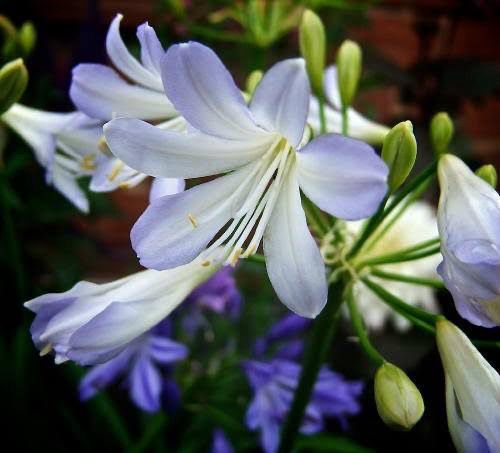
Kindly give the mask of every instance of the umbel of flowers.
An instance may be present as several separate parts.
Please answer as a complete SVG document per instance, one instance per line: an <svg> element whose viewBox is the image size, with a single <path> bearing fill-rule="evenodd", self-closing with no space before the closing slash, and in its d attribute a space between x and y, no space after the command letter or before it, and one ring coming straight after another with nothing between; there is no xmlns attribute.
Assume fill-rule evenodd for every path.
<svg viewBox="0 0 500 453"><path fill-rule="evenodd" d="M74 69L70 95L78 111L64 114L38 111L17 103L26 84L27 72L19 60L0 70L2 120L28 142L47 174L47 180L85 213L89 207L76 181L82 176L91 176L90 190L105 191L134 186L150 176L155 178L149 204L131 231L132 246L145 270L103 285L82 281L64 293L42 295L24 304L36 314L30 332L42 355L53 352L57 363L71 360L93 367L81 383L81 397L85 400L116 379L124 379L133 401L145 411L159 410L163 391L176 396L179 390L172 390L174 364L187 359L188 347L175 340L169 324L182 317L183 305L197 328L203 328L203 319L192 314L207 308L236 320L241 302L228 267L246 259L265 264L269 280L281 302L294 313L280 322L255 344L256 356L241 363L254 394L245 418L249 430L258 430L265 452L292 450L298 433L313 434L323 429L324 417L344 418L359 411L360 383L346 381L324 365L342 306L367 357L376 365L375 396L380 417L387 425L409 430L425 415L423 397L405 372L382 355L372 343L366 325L379 328L389 313L403 327L412 325L435 335L444 368L448 422L452 439L459 452L500 451L500 378L461 330L436 313L432 290L444 286L451 292L459 315L473 324L488 328L500 325L500 198L495 189L496 173L492 167L482 168L476 176L461 159L447 152L454 128L447 114L437 114L430 128L436 158L419 174L411 175L418 148L410 121L390 128L371 122L351 108L362 69L361 48L349 40L339 48L336 66L326 67L325 35L320 18L307 10L300 26L301 57L277 62L261 75L254 73L244 93L214 51L199 42L176 43L165 50L149 24L139 25L140 60L130 54L119 35L120 14L111 22L105 46L113 67L84 63ZM432 209L427 207L428 234L405 235L409 227L398 230L422 205L417 201L437 173L440 189L436 231ZM222 431L214 430L214 443L229 452L232 447ZM272 343L286 338L288 343L269 360L266 356ZM385 304L384 311L377 315L368 304ZM185 189L183 180L207 177ZM405 290L408 285L418 285L428 292ZM367 142L382 145L381 157ZM300 337L307 328L311 331L306 344Z"/></svg>

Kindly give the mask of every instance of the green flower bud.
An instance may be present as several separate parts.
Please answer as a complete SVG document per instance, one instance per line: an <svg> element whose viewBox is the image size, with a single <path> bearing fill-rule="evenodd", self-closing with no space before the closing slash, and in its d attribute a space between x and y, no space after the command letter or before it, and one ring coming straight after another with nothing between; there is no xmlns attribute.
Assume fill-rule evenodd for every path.
<svg viewBox="0 0 500 453"><path fill-rule="evenodd" d="M24 92L28 81L28 73L22 59L17 59L4 65L0 70L0 115L6 111L16 102L17 102Z"/></svg>
<svg viewBox="0 0 500 453"><path fill-rule="evenodd" d="M495 167L492 165L484 165L477 170L475 171L476 175L485 181L489 184L494 188L496 188L497 184L497 173Z"/></svg>
<svg viewBox="0 0 500 453"><path fill-rule="evenodd" d="M339 91L343 108L351 105L353 99L356 93L361 73L362 61L362 53L358 44L350 40L347 40L343 42L338 51L336 60L337 68Z"/></svg>
<svg viewBox="0 0 500 453"><path fill-rule="evenodd" d="M442 112L435 114L431 121L430 128L430 132L431 140L434 151L438 154L445 153L451 140L454 132L454 128L453 123L449 116L446 112Z"/></svg>
<svg viewBox="0 0 500 453"><path fill-rule="evenodd" d="M22 24L22 25L18 33L17 38L24 55L29 55L33 49L36 43L37 35L36 30L31 22L26 22Z"/></svg>
<svg viewBox="0 0 500 453"><path fill-rule="evenodd" d="M260 70L253 70L249 75L246 80L246 93L251 97L253 94L257 86L261 80L263 76L263 72Z"/></svg>
<svg viewBox="0 0 500 453"><path fill-rule="evenodd" d="M412 169L416 159L417 151L417 145L415 137L413 133L412 123L408 121L400 123L393 127L385 137L382 150L382 157L390 169L388 180L389 190L393 192L404 183Z"/></svg>
<svg viewBox="0 0 500 453"><path fill-rule="evenodd" d="M311 83L312 89L317 96L322 96L323 90L323 77L325 66L326 42L325 30L321 19L312 11L308 9L303 13L301 22L299 28L299 41L301 53L306 62L306 67Z"/></svg>
<svg viewBox="0 0 500 453"><path fill-rule="evenodd" d="M378 412L385 424L395 429L402 430L409 430L419 421L423 414L424 410L424 403L421 395L417 387L401 369L389 363L384 363L376 372L374 385L375 389L375 399Z"/></svg>

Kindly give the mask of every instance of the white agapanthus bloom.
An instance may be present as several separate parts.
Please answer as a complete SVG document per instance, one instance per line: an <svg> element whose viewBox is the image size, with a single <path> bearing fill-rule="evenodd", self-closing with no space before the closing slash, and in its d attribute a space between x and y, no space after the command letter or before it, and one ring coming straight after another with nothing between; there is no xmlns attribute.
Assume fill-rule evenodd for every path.
<svg viewBox="0 0 500 453"><path fill-rule="evenodd" d="M330 66L325 70L324 79L324 92L326 100L325 110L326 128L326 132L341 133L342 127L341 104L340 95L338 87L337 70L335 66ZM355 138L374 144L381 144L385 136L389 131L388 127L370 120L362 115L352 108L348 108L348 135ZM320 125L319 104L317 98L311 96L310 108L308 122L314 130L316 134L320 132Z"/></svg>
<svg viewBox="0 0 500 453"><path fill-rule="evenodd" d="M489 364L461 330L447 320L439 320L437 324L437 343L445 373L447 418L451 437L459 453L492 453L500 451L500 377L497 371Z"/></svg>
<svg viewBox="0 0 500 453"><path fill-rule="evenodd" d="M327 287L323 259L307 225L301 202L299 189L322 209L338 217L358 220L374 213L386 192L387 167L369 146L359 141L333 134L321 136L304 146L303 139L310 96L310 89L303 59L293 59L279 62L269 70L258 85L248 107L228 71L212 50L196 42L171 46L163 60L161 68L166 94L191 127L186 134L164 130L139 120L120 118L112 121L104 127L106 139L113 153L134 169L153 176L191 178L231 172L210 182L204 183L177 195L162 197L152 203L133 228L131 235L133 245L144 266L161 270L183 265L199 256L209 262L216 247L222 246L222 257L231 263L256 252L262 239L269 277L279 297L291 309L302 316L315 317L326 303Z"/></svg>
<svg viewBox="0 0 500 453"><path fill-rule="evenodd" d="M61 113L52 113L31 108L15 103L9 110L2 115L1 120L20 135L33 149L36 159L46 170L46 178L48 183L52 185L79 209L84 212L88 212L89 206L85 194L80 188L77 181L81 176L93 174L95 167L95 159L99 152L98 146L99 140L102 135L102 122L94 120L79 112Z"/></svg>
<svg viewBox="0 0 500 453"><path fill-rule="evenodd" d="M436 238L438 234L435 210L431 205L423 201L416 201L408 208L400 218L376 244L373 248L367 250L363 256L367 258L394 253L418 243ZM404 331L410 327L410 322L390 308L363 284L360 282L355 285L355 292L359 308L368 327L374 330L381 330L389 320L399 330ZM434 313L438 312L437 302L434 289L424 286L377 278L376 276L370 278L384 287L388 291L412 305L418 306ZM434 255L423 259L399 263L380 265L378 269L388 272L423 278L437 278L436 269L441 259L441 255ZM354 236L358 234L362 227L362 222L347 222L347 231Z"/></svg>

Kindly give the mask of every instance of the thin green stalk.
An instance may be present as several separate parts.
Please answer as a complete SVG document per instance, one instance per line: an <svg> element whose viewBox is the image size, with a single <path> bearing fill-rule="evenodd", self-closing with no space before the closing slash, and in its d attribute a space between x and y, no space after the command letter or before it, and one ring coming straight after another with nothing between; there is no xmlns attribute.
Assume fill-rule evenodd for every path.
<svg viewBox="0 0 500 453"><path fill-rule="evenodd" d="M256 253L247 257L246 259L253 262L261 264L265 264L265 258L263 255L259 254Z"/></svg>
<svg viewBox="0 0 500 453"><path fill-rule="evenodd" d="M400 189L385 209L384 208L387 202L388 197L382 202L377 212L370 219L358 240L354 244L347 256L347 259L351 259L355 257L364 245L366 241L370 238L372 234L389 214L405 199L407 195L417 189L422 184L436 174L437 163L434 161L429 165L418 175L411 181Z"/></svg>
<svg viewBox="0 0 500 453"><path fill-rule="evenodd" d="M407 314L418 320L434 326L439 316L408 304L392 294L379 285L367 278L362 278L363 283L370 289L383 301L404 316Z"/></svg>
<svg viewBox="0 0 500 453"><path fill-rule="evenodd" d="M328 355L338 323L340 312L340 308L344 299L344 292L346 285L344 278L339 278L330 286L328 302L322 312L314 322L302 363L302 369L300 379L295 392L291 408L281 432L279 453L287 453L292 451L300 426L320 369Z"/></svg>
<svg viewBox="0 0 500 453"><path fill-rule="evenodd" d="M370 259L368 259L356 265L356 269L361 269L367 266L379 265L384 264L398 263L417 260L425 258L431 256L440 252L440 246L436 246L438 247L428 248L416 253L407 254L399 253L384 255Z"/></svg>
<svg viewBox="0 0 500 453"><path fill-rule="evenodd" d="M320 132L321 134L325 134L327 130L326 122L325 105L324 95L319 95L318 98L319 106L320 126Z"/></svg>
<svg viewBox="0 0 500 453"><path fill-rule="evenodd" d="M383 271L378 269L371 269L371 275L381 278L389 280L398 281L417 285L433 287L433 288L440 289L444 288L444 285L442 281L437 279L423 278L415 277L396 273L388 272Z"/></svg>
<svg viewBox="0 0 500 453"><path fill-rule="evenodd" d="M352 291L349 291L347 299L347 304L349 309L351 321L359 340L360 344L368 357L374 364L378 366L382 365L385 361L384 357L382 356L372 344L370 340L362 318L356 305Z"/></svg>
<svg viewBox="0 0 500 453"><path fill-rule="evenodd" d="M131 453L140 453L147 450L151 447L152 442L156 439L157 436L161 434L166 425L167 419L165 415L160 413L150 418L139 440L133 445L129 447L127 451Z"/></svg>
<svg viewBox="0 0 500 453"><path fill-rule="evenodd" d="M2 169L0 172L0 200L2 217L4 245L8 255L10 265L12 266L17 291L20 301L25 301L27 292L26 277L22 260L21 252L17 235L7 194L8 188L8 180Z"/></svg>
<svg viewBox="0 0 500 453"><path fill-rule="evenodd" d="M322 237L329 231L330 227L330 223L321 210L306 197L302 197L302 205L305 212L308 220L311 225L318 235L318 236Z"/></svg>
<svg viewBox="0 0 500 453"><path fill-rule="evenodd" d="M348 124L348 107L346 106L342 106L341 110L342 128L342 135L347 136L348 134L349 127Z"/></svg>

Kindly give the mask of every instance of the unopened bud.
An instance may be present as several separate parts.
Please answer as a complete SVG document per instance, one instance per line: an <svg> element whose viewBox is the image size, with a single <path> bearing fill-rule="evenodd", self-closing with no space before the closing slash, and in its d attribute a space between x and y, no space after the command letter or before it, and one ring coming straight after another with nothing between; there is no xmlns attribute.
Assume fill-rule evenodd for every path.
<svg viewBox="0 0 500 453"><path fill-rule="evenodd" d="M22 24L22 25L17 35L17 38L22 50L24 55L29 55L33 49L36 43L37 35L36 30L31 22L26 22Z"/></svg>
<svg viewBox="0 0 500 453"><path fill-rule="evenodd" d="M17 59L4 65L0 70L0 115L6 111L16 102L17 102L24 92L28 81L28 73L22 59Z"/></svg>
<svg viewBox="0 0 500 453"><path fill-rule="evenodd" d="M417 151L417 145L411 121L405 121L400 123L393 127L385 137L382 150L382 157L390 169L388 180L389 190L393 192L404 183L412 169L416 159Z"/></svg>
<svg viewBox="0 0 500 453"><path fill-rule="evenodd" d="M350 40L345 40L338 50L336 62L337 66L338 83L342 106L347 107L351 104L356 93L361 73L362 61L362 53L358 44Z"/></svg>
<svg viewBox="0 0 500 453"><path fill-rule="evenodd" d="M247 78L246 83L246 93L251 97L253 94L257 86L260 82L263 76L263 72L260 70L255 70L251 72Z"/></svg>
<svg viewBox="0 0 500 453"><path fill-rule="evenodd" d="M475 171L476 175L485 181L489 184L494 188L496 188L497 184L497 173L495 168L493 165L489 164L490 165L484 165Z"/></svg>
<svg viewBox="0 0 500 453"><path fill-rule="evenodd" d="M377 371L375 377L375 399L378 412L385 424L395 429L404 430L410 430L420 419L424 411L424 403L421 395L417 387L401 369L389 363L384 363Z"/></svg>
<svg viewBox="0 0 500 453"><path fill-rule="evenodd" d="M431 140L434 151L438 154L445 153L451 140L454 132L454 128L453 123L449 116L446 112L442 112L435 114L431 121L430 128L430 132Z"/></svg>
<svg viewBox="0 0 500 453"><path fill-rule="evenodd" d="M323 77L325 66L326 40L324 27L320 17L307 8L303 13L301 22L299 28L299 41L301 53L306 62L306 66L313 92L318 96L322 96L323 90Z"/></svg>

